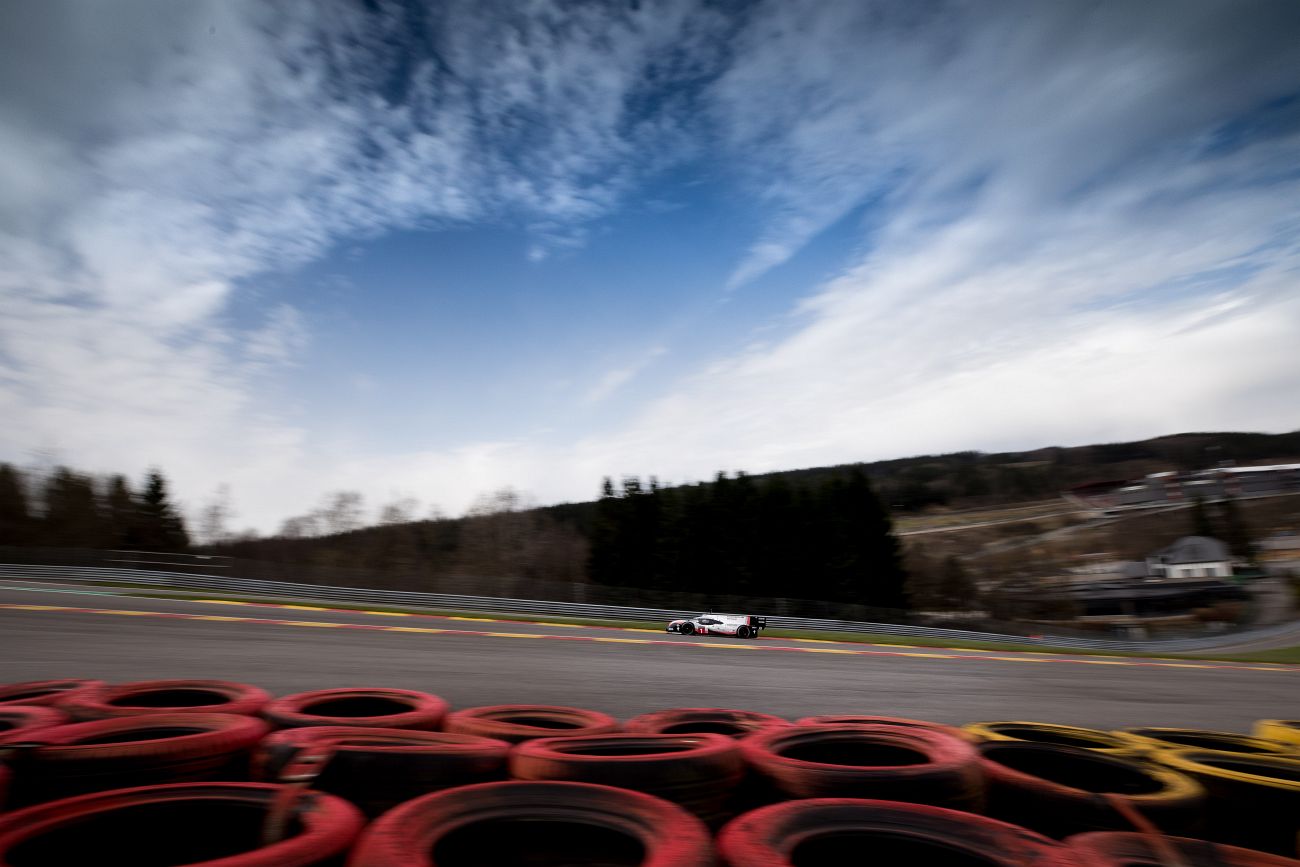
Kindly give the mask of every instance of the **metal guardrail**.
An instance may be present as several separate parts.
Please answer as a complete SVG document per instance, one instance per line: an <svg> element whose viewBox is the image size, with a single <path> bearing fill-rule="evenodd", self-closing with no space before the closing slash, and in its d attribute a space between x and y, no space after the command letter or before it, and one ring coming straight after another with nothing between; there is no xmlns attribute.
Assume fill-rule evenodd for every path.
<svg viewBox="0 0 1300 867"><path fill-rule="evenodd" d="M208 590L250 595L481 612L499 612L602 619L667 620L682 616L681 610L430 593L341 587L180 572L118 568L20 564L0 564L0 578L129 585L187 590ZM897 624L772 616L767 618L769 627L979 641L998 641L1068 648L1152 652L1173 652L1206 649L1222 644L1269 638L1296 630L1296 624L1284 624L1247 633L1191 639L1125 641L1059 636L1035 637Z"/></svg>

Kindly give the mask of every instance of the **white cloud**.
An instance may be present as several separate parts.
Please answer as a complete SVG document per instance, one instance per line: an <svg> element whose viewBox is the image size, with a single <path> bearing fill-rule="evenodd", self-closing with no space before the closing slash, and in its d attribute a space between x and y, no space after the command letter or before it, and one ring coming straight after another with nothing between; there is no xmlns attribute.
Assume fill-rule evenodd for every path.
<svg viewBox="0 0 1300 867"><path fill-rule="evenodd" d="M949 449L1014 447L1142 436L1190 428L1275 429L1300 425L1298 144L1294 126L1262 136L1223 123L1300 90L1293 61L1300 6L1260 3L1249 11L1200 0L1138 4L1044 3L797 3L763 3L743 26L683 1L621 9L545 2L437 4L426 14L365 12L355 5L121 2L110 5L47 3L10 8L0 34L0 129L0 403L6 457L49 446L88 470L166 468L190 502L228 481L242 517L266 530L333 489L416 491L458 512L482 492L508 483L549 500L592 496L601 475L637 472L683 481L738 467L756 471ZM228 319L237 288L388 228L502 221L531 229L530 259L586 244L585 222L611 210L645 173L711 147L765 225L730 278L733 290L785 261L832 224L868 204L861 256L792 310L780 339L713 362L642 403L642 412L572 444L548 445L498 438L435 452L379 454L365 442L327 442L303 429L266 383L297 357L312 328L300 310L278 305L234 329ZM608 369L585 395L593 407L651 369L663 346ZM650 95L658 111L635 110Z"/></svg>

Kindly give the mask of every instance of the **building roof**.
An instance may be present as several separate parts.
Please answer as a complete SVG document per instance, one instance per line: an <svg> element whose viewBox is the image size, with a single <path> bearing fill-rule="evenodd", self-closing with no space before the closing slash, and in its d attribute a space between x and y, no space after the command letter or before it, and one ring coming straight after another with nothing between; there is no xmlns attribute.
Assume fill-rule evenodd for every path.
<svg viewBox="0 0 1300 867"><path fill-rule="evenodd" d="M1181 538L1165 548L1153 553L1149 559L1160 563L1175 564L1213 562L1230 560L1231 556L1226 546L1217 539L1203 536L1189 536Z"/></svg>

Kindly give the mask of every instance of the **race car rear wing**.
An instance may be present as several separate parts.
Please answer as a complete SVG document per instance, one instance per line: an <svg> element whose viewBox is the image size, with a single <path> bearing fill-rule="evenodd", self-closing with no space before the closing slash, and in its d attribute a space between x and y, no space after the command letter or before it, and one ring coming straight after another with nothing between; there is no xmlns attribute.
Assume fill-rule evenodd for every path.
<svg viewBox="0 0 1300 867"><path fill-rule="evenodd" d="M754 616L750 616L749 619L751 626L757 629L767 629L767 619Z"/></svg>

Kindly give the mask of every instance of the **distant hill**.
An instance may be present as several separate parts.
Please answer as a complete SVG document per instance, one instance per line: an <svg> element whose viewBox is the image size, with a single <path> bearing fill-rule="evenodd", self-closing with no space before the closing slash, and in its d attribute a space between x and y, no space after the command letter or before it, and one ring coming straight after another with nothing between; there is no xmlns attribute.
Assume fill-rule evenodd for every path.
<svg viewBox="0 0 1300 867"><path fill-rule="evenodd" d="M1241 465L1300 461L1300 431L1278 434L1226 432L1178 434L1140 441L1071 447L1047 447L1021 452L985 453L970 451L785 471L751 476L755 482L780 479L793 488L810 488L859 468L868 475L880 499L896 515L1008 505L1055 497L1060 491L1085 483L1135 478L1151 472L1205 468L1231 461ZM508 514L372 527L341 535L291 539L279 538L245 540L218 548L218 552L250 560L407 573L517 576L535 580L582 581L597 511L594 501L549 506ZM593 492L599 489L600 479L592 479Z"/></svg>

